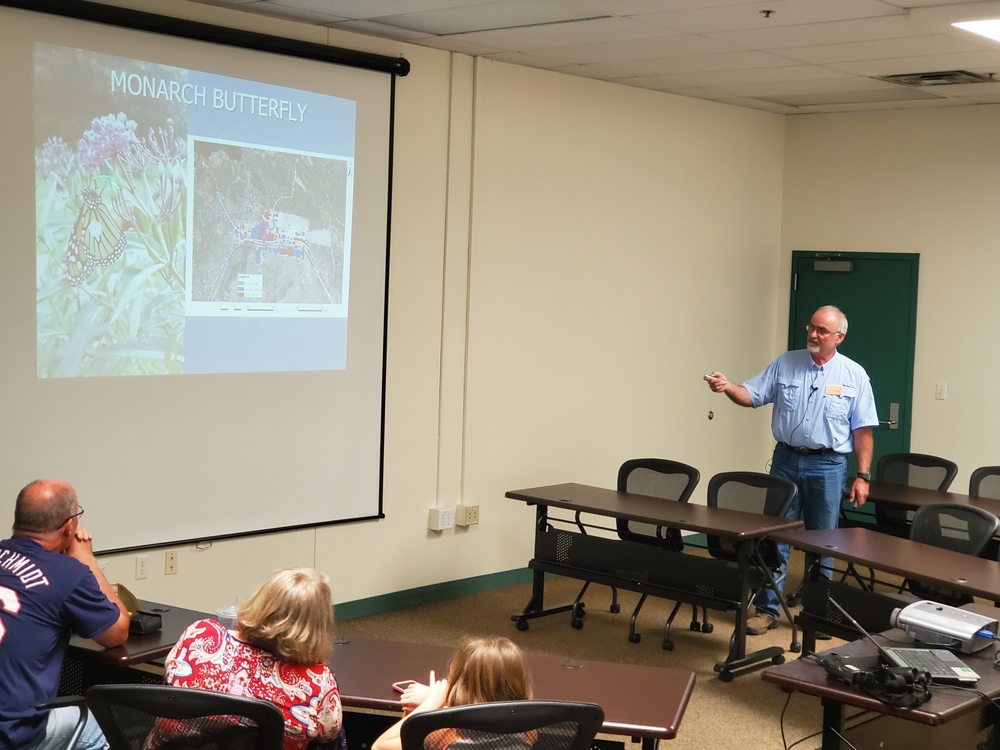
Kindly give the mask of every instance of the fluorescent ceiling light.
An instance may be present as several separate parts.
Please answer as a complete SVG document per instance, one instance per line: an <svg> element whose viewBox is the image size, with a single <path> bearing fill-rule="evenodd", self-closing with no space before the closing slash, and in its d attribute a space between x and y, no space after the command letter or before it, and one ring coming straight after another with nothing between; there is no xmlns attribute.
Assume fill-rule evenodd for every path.
<svg viewBox="0 0 1000 750"><path fill-rule="evenodd" d="M1000 19L988 19L984 20L961 22L957 22L951 25L986 37L996 41L1000 41Z"/></svg>

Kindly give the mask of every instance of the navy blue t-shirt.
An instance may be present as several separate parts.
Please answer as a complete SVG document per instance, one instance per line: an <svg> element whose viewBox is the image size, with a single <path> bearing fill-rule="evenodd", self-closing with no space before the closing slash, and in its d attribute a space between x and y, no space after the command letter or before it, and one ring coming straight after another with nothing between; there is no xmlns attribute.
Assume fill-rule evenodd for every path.
<svg viewBox="0 0 1000 750"><path fill-rule="evenodd" d="M0 747L18 748L32 745L42 737L48 712L35 710L34 705L57 694L63 658L71 631L87 638L99 635L117 622L121 611L101 591L91 569L74 558L48 550L25 536L0 541Z"/></svg>

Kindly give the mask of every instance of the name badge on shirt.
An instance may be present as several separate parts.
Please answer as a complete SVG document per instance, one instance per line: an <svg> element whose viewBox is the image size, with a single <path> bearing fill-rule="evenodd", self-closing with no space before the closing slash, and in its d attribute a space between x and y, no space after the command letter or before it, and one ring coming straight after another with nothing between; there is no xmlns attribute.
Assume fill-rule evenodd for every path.
<svg viewBox="0 0 1000 750"><path fill-rule="evenodd" d="M843 396L843 390L842 386L838 385L831 385L827 384L825 391L826 395L831 396L835 396L839 397Z"/></svg>

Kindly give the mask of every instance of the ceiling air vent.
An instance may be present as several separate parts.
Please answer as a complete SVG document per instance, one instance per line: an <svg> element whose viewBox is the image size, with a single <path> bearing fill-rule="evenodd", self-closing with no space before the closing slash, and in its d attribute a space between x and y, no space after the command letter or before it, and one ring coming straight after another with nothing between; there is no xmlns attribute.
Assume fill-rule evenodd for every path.
<svg viewBox="0 0 1000 750"><path fill-rule="evenodd" d="M926 86L949 85L993 82L997 81L990 75L985 75L962 70L902 74L886 76L876 76L877 79L909 86Z"/></svg>

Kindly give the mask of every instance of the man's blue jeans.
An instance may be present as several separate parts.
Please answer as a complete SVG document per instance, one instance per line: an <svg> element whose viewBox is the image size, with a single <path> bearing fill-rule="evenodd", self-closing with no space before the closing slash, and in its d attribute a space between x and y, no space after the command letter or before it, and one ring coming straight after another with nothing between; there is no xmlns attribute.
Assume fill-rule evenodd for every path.
<svg viewBox="0 0 1000 750"><path fill-rule="evenodd" d="M32 750L64 749L68 740L71 736L79 719L79 708L72 706L52 709L49 714L44 738L37 743ZM103 734L93 714L89 714L83 731L75 746L76 750L102 750L108 746Z"/></svg>
<svg viewBox="0 0 1000 750"><path fill-rule="evenodd" d="M798 493L785 517L803 521L806 529L831 529L837 527L847 479L847 455L832 452L817 455L801 456L781 446L775 446L769 474L790 480L796 484ZM769 589L761 589L753 600L757 610L776 618L780 611L780 603L775 593ZM781 543L778 547L782 574L787 571L789 546ZM820 563L828 569L832 564L832 558L822 558ZM783 591L783 581L778 586Z"/></svg>

